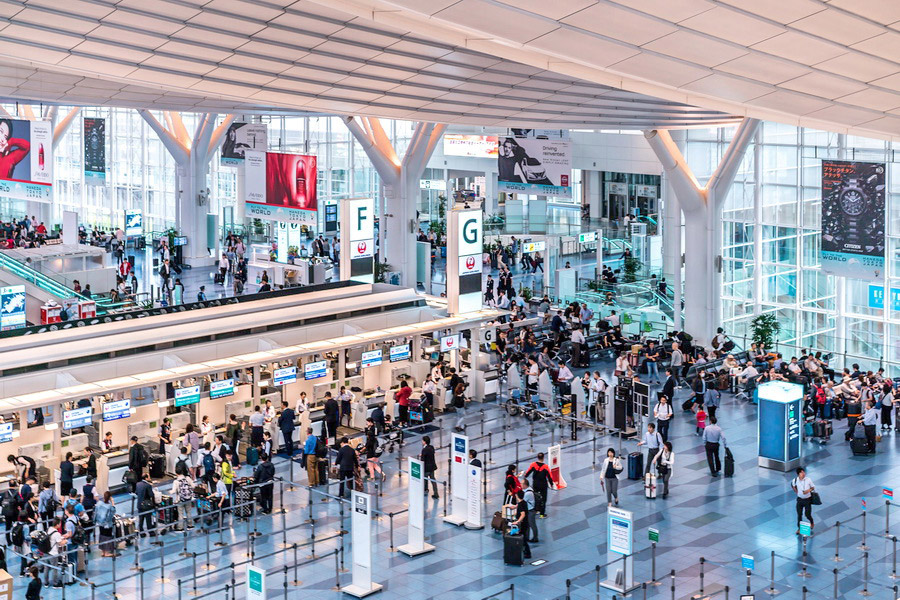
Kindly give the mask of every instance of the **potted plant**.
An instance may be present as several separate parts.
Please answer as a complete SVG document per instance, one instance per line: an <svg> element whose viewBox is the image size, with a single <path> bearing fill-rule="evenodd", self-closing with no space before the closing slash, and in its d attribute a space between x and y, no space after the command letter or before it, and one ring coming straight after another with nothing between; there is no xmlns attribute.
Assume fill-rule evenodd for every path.
<svg viewBox="0 0 900 600"><path fill-rule="evenodd" d="M639 259L632 257L628 257L624 259L624 274L623 281L627 283L632 283L636 281L638 272L642 269L642 263Z"/></svg>
<svg viewBox="0 0 900 600"><path fill-rule="evenodd" d="M766 348L771 348L774 344L776 335L780 330L780 325L774 313L767 313L756 316L752 319L750 324L753 341L761 345Z"/></svg>
<svg viewBox="0 0 900 600"><path fill-rule="evenodd" d="M392 266L387 263L387 261L380 262L376 261L374 264L375 269L374 274L374 279L376 283L386 283L386 274L392 270Z"/></svg>

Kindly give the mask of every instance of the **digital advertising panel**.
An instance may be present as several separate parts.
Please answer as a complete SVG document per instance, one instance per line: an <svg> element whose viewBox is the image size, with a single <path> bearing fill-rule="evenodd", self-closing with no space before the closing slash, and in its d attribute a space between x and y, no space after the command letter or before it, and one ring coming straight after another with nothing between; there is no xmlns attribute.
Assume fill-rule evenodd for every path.
<svg viewBox="0 0 900 600"><path fill-rule="evenodd" d="M26 326L26 293L24 285L19 285L0 288L0 330L5 331Z"/></svg>
<svg viewBox="0 0 900 600"><path fill-rule="evenodd" d="M92 422L93 411L93 407L84 407L63 412L63 429L68 430L83 427L90 426Z"/></svg>
<svg viewBox="0 0 900 600"><path fill-rule="evenodd" d="M266 153L246 150L244 164L246 214L252 218L299 223L309 225L315 225L317 221L317 160L316 156L276 153Z"/></svg>
<svg viewBox="0 0 900 600"><path fill-rule="evenodd" d="M533 194L547 196L571 198L571 142L534 138L519 138L507 137L500 140L498 155L498 188L500 192Z"/></svg>
<svg viewBox="0 0 900 600"><path fill-rule="evenodd" d="M268 146L267 135L267 124L260 123L233 122L229 127L221 147L220 158L220 164L227 166L233 166L243 163L247 151L265 152Z"/></svg>
<svg viewBox="0 0 900 600"><path fill-rule="evenodd" d="M443 138L443 151L446 156L454 156L488 158L496 158L498 155L498 136L491 136L456 134L445 134Z"/></svg>
<svg viewBox="0 0 900 600"><path fill-rule="evenodd" d="M232 378L210 382L210 398L215 399L230 396L234 394L235 388L234 379Z"/></svg>
<svg viewBox="0 0 900 600"><path fill-rule="evenodd" d="M361 364L363 368L381 365L383 360L382 356L382 352L379 348L379 350L369 351L362 353Z"/></svg>
<svg viewBox="0 0 900 600"><path fill-rule="evenodd" d="M297 368L294 366L276 369L275 368L273 375L273 382L275 386L282 386L289 383L293 383L297 381Z"/></svg>
<svg viewBox="0 0 900 600"><path fill-rule="evenodd" d="M85 184L90 185L105 185L106 177L105 132L105 118L85 117L83 121L84 165Z"/></svg>
<svg viewBox="0 0 900 600"><path fill-rule="evenodd" d="M306 380L308 380L325 377L327 373L327 361L318 361L307 363L304 368L304 375Z"/></svg>
<svg viewBox="0 0 900 600"><path fill-rule="evenodd" d="M460 343L460 334L453 334L455 335L445 336L440 338L440 352L448 352L454 350L458 348Z"/></svg>
<svg viewBox="0 0 900 600"><path fill-rule="evenodd" d="M127 209L125 212L125 236L139 236L143 235L143 217L142 210L138 209Z"/></svg>
<svg viewBox="0 0 900 600"><path fill-rule="evenodd" d="M32 121L4 118L0 118L0 195L11 199L50 202L52 194L52 167L53 163L52 144L52 125L50 121Z"/></svg>
<svg viewBox="0 0 900 600"><path fill-rule="evenodd" d="M13 437L13 423L9 422L10 423L0 423L0 443L12 441Z"/></svg>
<svg viewBox="0 0 900 600"><path fill-rule="evenodd" d="M130 416L131 403L130 399L115 401L103 403L102 414L103 421L112 421L124 418Z"/></svg>
<svg viewBox="0 0 900 600"><path fill-rule="evenodd" d="M175 406L178 407L198 403L200 400L200 386L198 385L175 389Z"/></svg>
<svg viewBox="0 0 900 600"><path fill-rule="evenodd" d="M823 271L835 275L868 280L883 280L885 267L885 163L880 163L822 160L822 190L821 217L822 233L820 258Z"/></svg>

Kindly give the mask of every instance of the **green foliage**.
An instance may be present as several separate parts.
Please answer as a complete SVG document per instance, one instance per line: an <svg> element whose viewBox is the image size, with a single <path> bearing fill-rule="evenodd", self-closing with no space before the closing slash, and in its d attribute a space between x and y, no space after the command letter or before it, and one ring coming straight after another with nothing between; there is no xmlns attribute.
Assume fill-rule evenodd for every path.
<svg viewBox="0 0 900 600"><path fill-rule="evenodd" d="M624 272L623 281L627 283L632 283L637 280L637 276L643 265L639 259L632 257L624 258Z"/></svg>
<svg viewBox="0 0 900 600"><path fill-rule="evenodd" d="M780 330L780 325L774 313L767 313L759 315L751 320L750 324L753 341L768 348L774 345L776 335Z"/></svg>
<svg viewBox="0 0 900 600"><path fill-rule="evenodd" d="M393 269L386 261L380 262L375 261L374 266L375 269L374 274L374 279L376 283L386 283L386 274Z"/></svg>

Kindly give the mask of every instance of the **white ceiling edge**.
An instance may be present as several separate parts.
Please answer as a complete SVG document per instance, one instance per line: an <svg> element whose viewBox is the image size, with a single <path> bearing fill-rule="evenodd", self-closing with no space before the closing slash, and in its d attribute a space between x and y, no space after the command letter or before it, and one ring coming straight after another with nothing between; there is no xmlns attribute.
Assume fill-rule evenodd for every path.
<svg viewBox="0 0 900 600"><path fill-rule="evenodd" d="M574 75L587 81L615 88L737 116L777 122L783 124L900 143L900 134L887 133L883 130L867 128L864 124L853 126L818 118L782 112L685 90L656 82L618 73L613 70L583 65L573 61L571 57L556 55L460 26L404 6L395 5L389 0L309 0L319 5L332 7L368 20L411 31L428 31L451 43L484 53L560 74ZM886 117L873 115L872 123Z"/></svg>

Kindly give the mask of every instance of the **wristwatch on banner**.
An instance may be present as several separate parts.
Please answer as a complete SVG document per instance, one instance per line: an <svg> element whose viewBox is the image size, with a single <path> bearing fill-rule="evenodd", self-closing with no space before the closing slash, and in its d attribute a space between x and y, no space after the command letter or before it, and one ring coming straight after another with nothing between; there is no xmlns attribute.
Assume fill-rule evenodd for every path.
<svg viewBox="0 0 900 600"><path fill-rule="evenodd" d="M869 207L869 201L868 196L864 189L862 188L858 177L853 177L845 181L846 185L839 197L839 205L845 217L844 221L846 236L845 242L853 244L860 244L863 238L860 226L860 219L867 211Z"/></svg>

